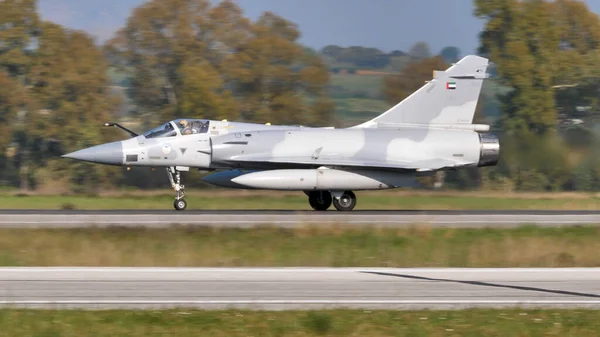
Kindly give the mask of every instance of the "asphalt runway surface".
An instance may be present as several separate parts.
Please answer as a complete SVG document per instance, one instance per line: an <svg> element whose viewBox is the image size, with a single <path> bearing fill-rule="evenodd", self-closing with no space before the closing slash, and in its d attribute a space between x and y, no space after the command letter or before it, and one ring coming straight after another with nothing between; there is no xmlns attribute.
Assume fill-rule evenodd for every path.
<svg viewBox="0 0 600 337"><path fill-rule="evenodd" d="M496 308L516 307L527 308L600 308L600 268L534 269L488 269L352 268L61 268L37 268L0 268L0 303L2 307L111 309L122 308L154 309L179 307L209 309L239 308L272 310L331 308L391 309L457 309L481 307Z"/></svg>
<svg viewBox="0 0 600 337"><path fill-rule="evenodd" d="M407 227L417 225L427 225L433 227L458 227L469 228L492 227L514 227L526 224L534 224L544 226L600 225L600 210L582 211L558 211L489 210L476 211L454 210L450 211L438 210L412 211L356 211L347 212L331 211L322 212L312 211L264 210L187 210L183 211L159 210L102 210L98 211L32 210L0 210L0 228L36 228L43 227L50 228L124 226L167 227L174 225L191 225L200 226L250 228L262 225L270 225L280 227L293 227L305 225L340 224L351 226L374 225L392 227Z"/></svg>

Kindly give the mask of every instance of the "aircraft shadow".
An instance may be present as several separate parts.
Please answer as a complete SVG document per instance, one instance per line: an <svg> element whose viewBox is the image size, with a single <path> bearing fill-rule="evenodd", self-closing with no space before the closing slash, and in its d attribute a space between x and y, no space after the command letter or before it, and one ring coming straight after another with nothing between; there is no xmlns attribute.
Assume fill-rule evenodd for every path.
<svg viewBox="0 0 600 337"><path fill-rule="evenodd" d="M479 286L514 289L519 290L540 292L574 296L585 297L600 298L600 294L587 293L559 290L525 286L509 285L478 281L469 281L448 279L434 278L413 275L368 271L363 271L362 273L403 278L422 280L465 284Z"/></svg>

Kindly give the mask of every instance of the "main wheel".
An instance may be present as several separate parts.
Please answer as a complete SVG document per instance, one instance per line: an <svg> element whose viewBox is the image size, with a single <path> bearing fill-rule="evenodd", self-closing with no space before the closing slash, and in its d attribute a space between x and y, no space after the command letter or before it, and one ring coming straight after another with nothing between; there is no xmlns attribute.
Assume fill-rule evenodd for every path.
<svg viewBox="0 0 600 337"><path fill-rule="evenodd" d="M349 211L353 210L356 204L356 198L355 194L351 191L345 191L339 199L335 198L333 198L333 204L335 208L339 211Z"/></svg>
<svg viewBox="0 0 600 337"><path fill-rule="evenodd" d="M178 199L180 200L175 200L174 204L174 208L177 210L184 210L187 206L187 202L183 199Z"/></svg>
<svg viewBox="0 0 600 337"><path fill-rule="evenodd" d="M311 207L315 210L320 211L324 211L328 209L331 205L333 199L329 191L311 191L309 194L309 203Z"/></svg>

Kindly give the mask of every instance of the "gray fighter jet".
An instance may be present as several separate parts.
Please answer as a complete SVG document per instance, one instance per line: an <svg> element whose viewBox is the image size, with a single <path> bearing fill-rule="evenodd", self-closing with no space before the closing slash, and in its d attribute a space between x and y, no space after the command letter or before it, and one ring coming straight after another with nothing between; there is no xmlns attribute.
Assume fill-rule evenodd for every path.
<svg viewBox="0 0 600 337"><path fill-rule="evenodd" d="M161 167L166 168L170 182L176 193L174 207L178 210L186 209L185 190L181 182L180 172L192 169L216 172L203 178L206 182L223 187L244 189L295 190L306 193L311 208L322 211L333 205L338 211L350 211L356 206L356 197L353 191L387 189L416 185L416 176L434 173L439 170L452 170L467 167L493 166L498 162L500 146L497 136L489 133L489 125L472 124L483 81L487 76L488 59L470 54L444 71L433 71L433 78L408 97L379 116L362 124L347 128L287 126L185 118L173 120L140 135L116 123L104 124L121 128L131 135L130 139L95 146L67 154L62 157L110 165Z"/></svg>

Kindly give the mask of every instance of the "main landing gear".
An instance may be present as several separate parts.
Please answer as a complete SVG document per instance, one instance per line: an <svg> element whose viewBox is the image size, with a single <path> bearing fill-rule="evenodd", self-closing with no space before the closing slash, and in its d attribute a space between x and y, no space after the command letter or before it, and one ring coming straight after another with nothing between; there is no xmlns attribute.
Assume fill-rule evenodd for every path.
<svg viewBox="0 0 600 337"><path fill-rule="evenodd" d="M310 206L315 210L320 211L324 211L328 209L332 203L332 194L328 191L312 191L308 193L309 201Z"/></svg>
<svg viewBox="0 0 600 337"><path fill-rule="evenodd" d="M181 180L180 171L176 170L174 166L167 168L167 172L171 185L176 192L176 195L174 203L174 208L177 210L183 210L187 207L187 203L184 199L185 194L185 190L184 185L181 184Z"/></svg>
<svg viewBox="0 0 600 337"><path fill-rule="evenodd" d="M325 211L333 204L335 208L339 211L349 211L353 210L356 205L356 198L355 194L351 191L332 192L328 191L322 191L318 190L314 191L305 192L308 196L310 206L315 210L320 211Z"/></svg>

